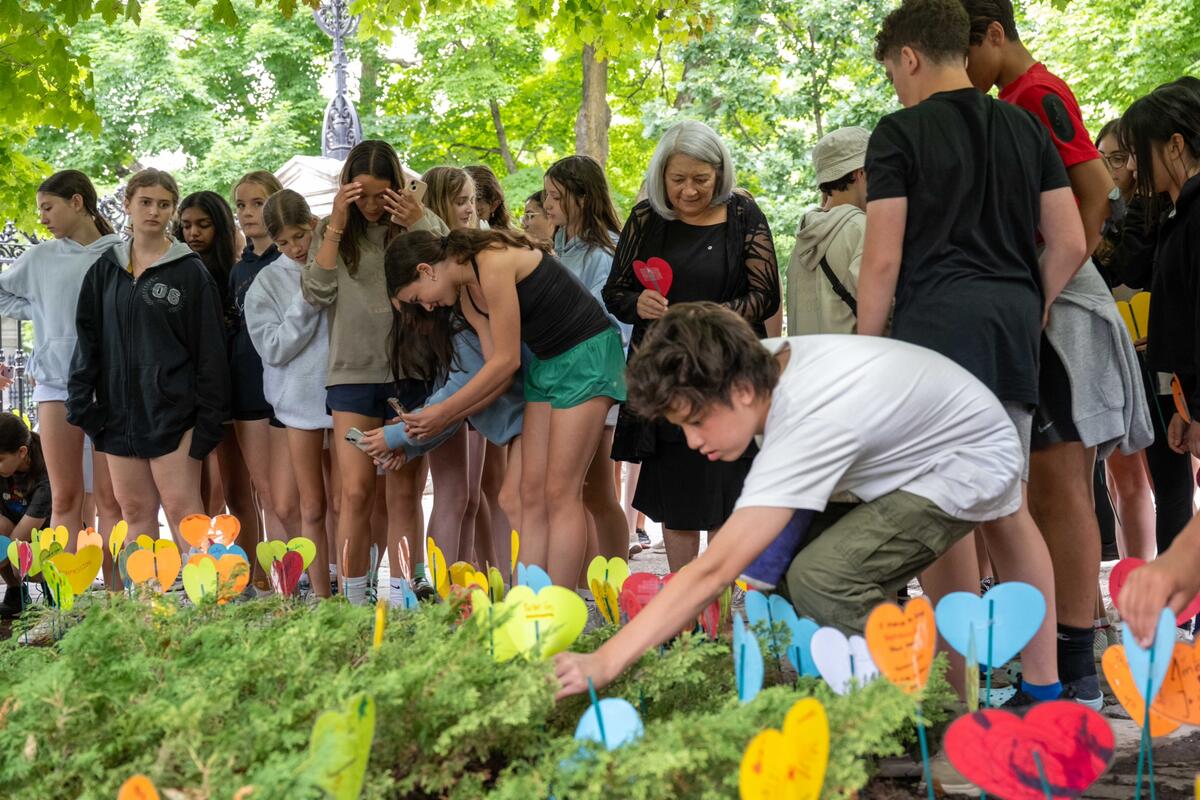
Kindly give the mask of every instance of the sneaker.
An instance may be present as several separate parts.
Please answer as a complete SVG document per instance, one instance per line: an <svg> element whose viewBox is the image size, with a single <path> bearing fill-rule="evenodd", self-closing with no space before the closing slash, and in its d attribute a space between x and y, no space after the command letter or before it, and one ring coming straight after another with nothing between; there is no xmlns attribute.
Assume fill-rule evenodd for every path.
<svg viewBox="0 0 1200 800"><path fill-rule="evenodd" d="M629 545L629 549L628 556L631 560L635 556L641 553L645 549L639 542L634 542Z"/></svg>
<svg viewBox="0 0 1200 800"><path fill-rule="evenodd" d="M993 576L985 576L980 581L980 595L984 595L994 587L995 583Z"/></svg>
<svg viewBox="0 0 1200 800"><path fill-rule="evenodd" d="M649 549L652 544L651 540L646 530L642 528L636 528L636 534L638 542L641 545L642 549Z"/></svg>
<svg viewBox="0 0 1200 800"><path fill-rule="evenodd" d="M1097 675L1093 674L1078 678L1069 682L1064 681L1062 699L1074 700L1096 711L1101 711L1104 706L1104 696L1100 689Z"/></svg>
<svg viewBox="0 0 1200 800"><path fill-rule="evenodd" d="M0 618L7 619L15 619L22 613L23 609L28 608L33 604L27 586L23 583L19 586L7 586L3 599L0 603Z"/></svg>
<svg viewBox="0 0 1200 800"><path fill-rule="evenodd" d="M997 691L993 689L993 707L1016 713L1021 714L1039 702L1039 701L1019 687L1010 687L1004 691L1008 696L1002 703L996 704Z"/></svg>
<svg viewBox="0 0 1200 800"><path fill-rule="evenodd" d="M966 778L951 764L944 751L940 751L930 759L930 773L935 787L942 795L951 795L977 797L981 795L981 790Z"/></svg>
<svg viewBox="0 0 1200 800"><path fill-rule="evenodd" d="M412 582L412 589L418 600L422 602L436 599L437 594L431 583L427 579L424 575L417 575Z"/></svg>
<svg viewBox="0 0 1200 800"><path fill-rule="evenodd" d="M1100 663L1103 657L1103 653L1110 647L1120 643L1120 633L1116 626L1110 624L1102 627L1095 627L1093 648L1094 662Z"/></svg>
<svg viewBox="0 0 1200 800"><path fill-rule="evenodd" d="M660 540L652 545L651 552L657 554L666 554L666 547L665 540Z"/></svg>

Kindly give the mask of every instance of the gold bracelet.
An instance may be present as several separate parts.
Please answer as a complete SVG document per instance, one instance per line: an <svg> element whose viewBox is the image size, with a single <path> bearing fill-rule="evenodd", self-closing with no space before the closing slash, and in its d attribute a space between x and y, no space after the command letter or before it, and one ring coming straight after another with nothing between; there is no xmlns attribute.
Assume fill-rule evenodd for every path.
<svg viewBox="0 0 1200 800"><path fill-rule="evenodd" d="M340 237L344 232L344 228L340 229L336 228L331 225L327 225L326 230L326 235L332 234Z"/></svg>

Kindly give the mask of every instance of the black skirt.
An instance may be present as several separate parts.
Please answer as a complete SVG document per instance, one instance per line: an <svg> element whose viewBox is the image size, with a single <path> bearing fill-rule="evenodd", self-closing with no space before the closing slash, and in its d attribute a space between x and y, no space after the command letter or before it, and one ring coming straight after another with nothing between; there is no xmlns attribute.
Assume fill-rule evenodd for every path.
<svg viewBox="0 0 1200 800"><path fill-rule="evenodd" d="M643 456L633 503L633 507L664 527L675 530L714 530L723 525L732 512L757 449L753 443L742 457L733 462L711 461L681 441L674 441L670 438L658 438L654 454Z"/></svg>

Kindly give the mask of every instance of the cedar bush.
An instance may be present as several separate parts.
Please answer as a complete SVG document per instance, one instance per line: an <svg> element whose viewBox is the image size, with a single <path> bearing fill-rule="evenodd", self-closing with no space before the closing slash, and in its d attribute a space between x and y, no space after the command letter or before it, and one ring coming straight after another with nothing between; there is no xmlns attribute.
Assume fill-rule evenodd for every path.
<svg viewBox="0 0 1200 800"><path fill-rule="evenodd" d="M780 727L787 709L801 696L816 695L827 706L832 738L825 796L846 797L867 783L875 757L901 753L914 736L912 701L882 680L848 697L835 696L822 682L805 678L793 685L779 669L768 669L768 687L749 705L736 702L729 645L685 635L668 647L648 654L603 695L624 697L640 709L647 734L639 744L610 753L581 746L571 738L586 699L553 703L549 663L493 663L476 626L456 624L460 614L453 606L428 606L417 613L392 611L383 647L371 650L374 609L352 607L339 600L307 605L271 598L250 603L179 608L172 600L82 599L67 634L53 647L22 647L15 638L0 644L0 754L0 798L112 798L128 775L144 771L164 793L177 789L186 799L231 798L243 787L253 787L252 798L321 798L307 770L309 733L317 714L364 690L377 700L376 728L363 798L596 797L660 798L736 796L737 770L746 742L765 726ZM952 700L939 663L925 698L926 715L936 722ZM574 649L593 650L614 632L610 627L583 636Z"/></svg>

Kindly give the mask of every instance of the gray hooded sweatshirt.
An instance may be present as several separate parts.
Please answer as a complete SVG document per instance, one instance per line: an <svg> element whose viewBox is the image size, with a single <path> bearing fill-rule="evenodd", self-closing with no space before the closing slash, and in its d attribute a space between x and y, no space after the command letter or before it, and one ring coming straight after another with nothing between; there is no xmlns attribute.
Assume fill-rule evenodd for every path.
<svg viewBox="0 0 1200 800"><path fill-rule="evenodd" d="M856 317L849 307L836 293L820 266L821 257L825 257L833 272L852 296L857 296L857 286L865 229L865 213L853 204L843 204L827 210L815 208L806 212L797 231L795 245L787 267L787 332L790 336L823 333L849 334L856 332Z"/></svg>
<svg viewBox="0 0 1200 800"><path fill-rule="evenodd" d="M34 331L34 352L27 369L39 385L66 393L71 361L76 341L76 310L83 278L105 251L122 240L118 235L108 234L85 246L70 239L54 239L39 244L27 250L7 269L0 273L0 315L15 319L32 319Z"/></svg>

